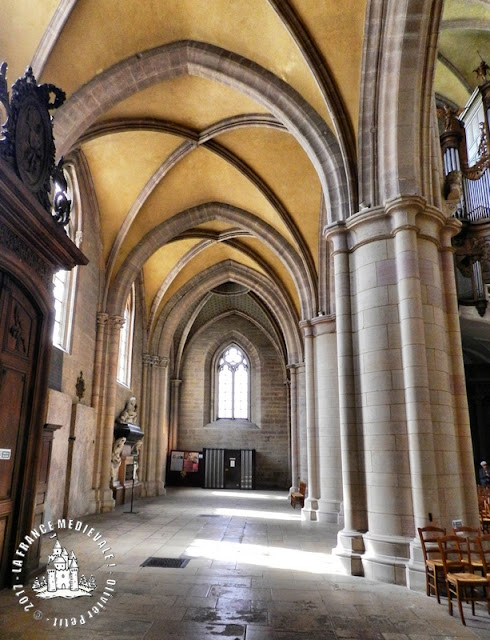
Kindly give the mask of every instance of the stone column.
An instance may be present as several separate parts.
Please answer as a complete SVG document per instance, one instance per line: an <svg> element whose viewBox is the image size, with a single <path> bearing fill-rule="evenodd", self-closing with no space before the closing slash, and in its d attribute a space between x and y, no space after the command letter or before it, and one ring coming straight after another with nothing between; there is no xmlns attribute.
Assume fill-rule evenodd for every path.
<svg viewBox="0 0 490 640"><path fill-rule="evenodd" d="M456 422L456 436L458 444L459 461L461 501L462 510L461 515L464 522L471 526L479 526L479 517L477 500L475 500L475 483L473 450L470 425L460 325L456 284L453 257L454 251L451 244L451 238L459 232L460 228L459 223L454 218L446 221L441 251L441 266L443 289L445 293L445 304L447 324L447 337L449 345L450 371L450 385L452 404ZM487 87L490 91L490 82Z"/></svg>
<svg viewBox="0 0 490 640"><path fill-rule="evenodd" d="M290 493L299 489L300 475L298 438L297 405L298 400L297 396L296 365L292 364L287 367L290 374L290 385L289 389L290 403L290 442L291 464L291 482Z"/></svg>
<svg viewBox="0 0 490 640"><path fill-rule="evenodd" d="M318 520L318 501L320 497L319 476L319 459L318 438L316 420L315 393L315 372L313 328L309 322L302 322L301 326L303 329L305 340L305 376L306 398L306 441L308 472L307 489L307 495L302 512L302 517L311 520Z"/></svg>
<svg viewBox="0 0 490 640"><path fill-rule="evenodd" d="M95 412L96 423L101 425L103 418L103 409L105 393L104 390L105 377L104 373L105 355L105 335L107 322L109 317L107 313L97 313L96 322L97 322L94 367L94 372L91 403ZM98 511L99 507L98 500L98 491L101 467L101 460L102 446L101 437L102 429L97 429L96 431L92 485L94 494L92 498L93 511Z"/></svg>
<svg viewBox="0 0 490 640"><path fill-rule="evenodd" d="M180 388L183 381L179 379L171 379L171 394L170 417L170 429L169 446L170 450L177 448L178 434L178 426L180 402Z"/></svg>
<svg viewBox="0 0 490 640"><path fill-rule="evenodd" d="M362 466L359 473L364 477L368 531L363 536L365 551L361 558L365 577L392 583L406 584L417 527L433 522L450 529L454 518L463 518L476 508L476 494L466 497L464 490L468 464L473 472L466 402L459 400L463 393L462 359L455 301L453 266L446 256L448 224L446 216L419 197L395 198L382 207L354 215L344 224L348 232L350 297L352 325L352 359L356 410L362 425ZM343 379L341 373L341 342L339 338L339 384ZM337 305L337 328L341 331L341 308ZM342 264L335 262L336 274L342 270Z"/></svg>
<svg viewBox="0 0 490 640"><path fill-rule="evenodd" d="M432 521L443 526L450 526L450 518L461 518L464 524L472 526L479 526L471 437L468 412L456 287L451 239L460 229L460 223L453 219L447 219L441 233L441 245L437 257L440 261L440 280L442 293L440 306L441 310L441 319L444 323L439 334L447 337L447 356L436 358L440 367L447 357L448 366L451 412L455 422L455 459L450 460L451 453L449 444L451 428L447 428L453 421L438 409L445 424L441 427L437 427L437 421L433 419L432 429L435 453L442 446L442 453L433 461L439 472L450 472L453 478L459 477L458 482L444 481L439 486L438 494L444 497L441 510L439 506L439 497L427 507L435 510L417 522L419 527ZM425 566L419 537L416 533L410 545L410 559L407 565L407 583L410 588L421 590L425 588ZM441 387L441 375L435 371L438 381L436 386ZM433 491L438 486L434 482ZM430 477L426 483L430 486Z"/></svg>
<svg viewBox="0 0 490 640"><path fill-rule="evenodd" d="M147 492L147 482L150 475L150 449L151 437L150 435L152 427L150 417L151 395L151 384L150 367L153 356L145 353L142 358L142 376L140 414L140 419L142 428L144 435L140 456L139 465L139 479L142 483L142 496L152 495Z"/></svg>
<svg viewBox="0 0 490 640"><path fill-rule="evenodd" d="M148 354L144 354L143 359L144 374L143 379L143 396L145 400L144 413L145 417L144 459L143 463L145 496L162 495L164 492L164 462L167 445L165 436L168 428L164 417L166 413L165 408L167 395L166 390L166 371L168 363L168 358Z"/></svg>
<svg viewBox="0 0 490 640"><path fill-rule="evenodd" d="M92 390L92 398L91 403L98 417L101 396L103 396L101 387L103 379L103 361L105 334L105 329L109 315L105 313L97 313L96 320L97 326L94 365L94 370Z"/></svg>
<svg viewBox="0 0 490 640"><path fill-rule="evenodd" d="M336 223L326 228L325 238L332 243L332 254L334 265L335 299L337 340L338 381L339 387L339 410L344 528L338 533L337 546L334 551L340 558L347 572L353 575L364 575L361 559L364 549L362 534L367 528L366 494L361 445L361 435L358 431L355 388L353 336L352 320L349 247L348 242L348 232L343 223Z"/></svg>
<svg viewBox="0 0 490 640"><path fill-rule="evenodd" d="M336 325L334 316L322 316L310 320L314 330L315 358L315 379L316 417L318 436L320 483L319 517L321 520L338 524L340 520L342 501L342 474L339 417L339 404Z"/></svg>
<svg viewBox="0 0 490 640"><path fill-rule="evenodd" d="M158 393L159 401L157 409L157 448L155 478L155 483L156 495L165 495L165 480L166 464L168 447L168 368L169 358L163 356L158 359L157 367L158 375Z"/></svg>
<svg viewBox="0 0 490 640"><path fill-rule="evenodd" d="M421 202L406 199L384 209L392 219L385 217L382 224L377 211L361 219L355 232L357 240L364 239L356 248L355 257L359 290L358 307L361 400L363 413L367 495L369 510L369 531L364 537L366 552L362 560L366 577L405 585L410 539L415 535L415 527L427 523L431 512L438 519L437 478L432 424L427 337L437 338L429 325L434 322L434 309L429 312L424 309L422 283L430 270L434 288L431 295L437 303L441 296L437 273L422 257L431 247L419 245ZM361 293L369 281L370 290L369 301ZM369 243L364 242L368 233L373 240Z"/></svg>
<svg viewBox="0 0 490 640"><path fill-rule="evenodd" d="M104 414L101 426L102 430L102 444L99 495L100 512L112 511L115 504L110 486L111 478L111 460L114 431L117 369L119 350L119 341L120 331L125 321L122 316L110 316L107 321L107 357Z"/></svg>
<svg viewBox="0 0 490 640"><path fill-rule="evenodd" d="M297 364L295 377L296 379L296 407L297 439L298 447L297 451L298 477L303 481L307 482L308 478L308 473L307 450L306 444L307 440L306 400L306 386L305 381L306 375L304 362Z"/></svg>

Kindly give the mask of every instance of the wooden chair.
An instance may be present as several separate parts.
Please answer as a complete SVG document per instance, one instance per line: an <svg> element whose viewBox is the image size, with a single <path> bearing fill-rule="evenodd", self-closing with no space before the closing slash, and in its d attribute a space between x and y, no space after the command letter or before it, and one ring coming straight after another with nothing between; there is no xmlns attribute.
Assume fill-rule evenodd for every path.
<svg viewBox="0 0 490 640"><path fill-rule="evenodd" d="M301 481L299 485L299 491L290 493L290 497L291 505L295 510L296 504L300 504L301 507L304 507L304 503L306 492L306 483Z"/></svg>
<svg viewBox="0 0 490 640"><path fill-rule="evenodd" d="M445 580L444 571L438 543L439 538L446 535L446 529L431 525L417 529L421 543L425 564L426 586L426 592L429 597L433 592L440 604L439 584L444 584Z"/></svg>
<svg viewBox="0 0 490 640"><path fill-rule="evenodd" d="M479 513L480 519L480 523L482 530L483 534L490 533L490 487L486 486L480 486L480 484L477 488L478 494Z"/></svg>
<svg viewBox="0 0 490 640"><path fill-rule="evenodd" d="M457 599L458 610L462 624L466 626L462 603L471 601L472 613L475 616L475 602L480 601L486 602L490 614L490 587L487 578L474 573L471 561L471 549L475 542L470 539L463 539L457 535L449 535L438 538L438 542L445 575L449 614L453 616L453 597Z"/></svg>
<svg viewBox="0 0 490 640"><path fill-rule="evenodd" d="M485 575L482 562L479 551L475 543L476 538L481 535L481 531L478 527L474 527L466 525L461 525L461 526L453 528L453 534L466 539L470 542L472 552L470 561L473 567L473 570L477 571L481 575Z"/></svg>
<svg viewBox="0 0 490 640"><path fill-rule="evenodd" d="M476 542L480 556L483 568L483 575L487 575L487 579L490 579L490 534L484 534L476 537Z"/></svg>

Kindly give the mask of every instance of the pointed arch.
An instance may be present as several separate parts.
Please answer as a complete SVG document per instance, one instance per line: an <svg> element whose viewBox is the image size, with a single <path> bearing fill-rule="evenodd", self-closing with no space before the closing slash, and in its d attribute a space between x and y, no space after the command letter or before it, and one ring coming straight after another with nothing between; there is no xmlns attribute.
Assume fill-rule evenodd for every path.
<svg viewBox="0 0 490 640"><path fill-rule="evenodd" d="M224 203L214 202L197 206L181 212L149 232L129 254L120 269L107 296L107 309L121 310L130 287L144 264L154 252L184 231L211 220L224 220L248 231L267 245L285 264L296 286L300 302L302 319L310 319L315 311L316 293L313 281L313 274L308 273L302 261L292 246L272 227L251 213Z"/></svg>
<svg viewBox="0 0 490 640"><path fill-rule="evenodd" d="M309 157L318 174L329 211L329 221L344 219L351 213L353 204L340 148L335 137L319 114L290 86L271 72L252 61L232 52L207 43L185 40L148 50L130 57L98 75L72 95L68 101L57 110L54 119L54 131L59 156L66 154L79 138L100 115L122 100L145 88L166 80L188 74L219 82L250 97L267 109L294 135Z"/></svg>
<svg viewBox="0 0 490 640"><path fill-rule="evenodd" d="M359 160L360 202L363 207L375 207L401 195L421 194L431 205L437 198L432 172L433 109L434 105L433 82L435 69L437 42L443 2L439 0L421 3L416 0L399 0L381 3L376 0L367 1L359 125Z"/></svg>
<svg viewBox="0 0 490 640"><path fill-rule="evenodd" d="M273 285L267 278L247 267L237 264L229 259L208 269L192 279L170 299L160 315L151 339L150 350L168 358L172 352L173 340L177 326L181 323L183 311L192 308L211 289L230 280L246 286L255 292L258 297L262 299L275 318L282 332L286 346L288 363L294 364L303 360L303 344L297 321L291 304L282 291Z"/></svg>

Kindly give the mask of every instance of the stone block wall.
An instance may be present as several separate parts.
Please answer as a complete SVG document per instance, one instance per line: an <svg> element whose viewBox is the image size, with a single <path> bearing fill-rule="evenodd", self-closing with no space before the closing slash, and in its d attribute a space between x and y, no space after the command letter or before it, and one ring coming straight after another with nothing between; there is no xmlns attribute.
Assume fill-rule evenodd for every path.
<svg viewBox="0 0 490 640"><path fill-rule="evenodd" d="M221 319L207 326L192 339L185 352L181 376L182 380L178 426L178 449L201 451L205 448L256 449L256 488L288 489L290 485L289 454L289 432L285 365L278 351L264 332L243 317L236 315ZM217 351L229 342L238 342L248 355L251 367L252 421L213 420L208 407L214 402L208 398L213 394L212 373L212 360Z"/></svg>
<svg viewBox="0 0 490 640"><path fill-rule="evenodd" d="M52 448L48 490L46 498L45 521L58 519L63 517L65 490L67 478L67 464L72 406L72 401L69 395L49 389L48 398L48 405L46 423L62 426L54 432Z"/></svg>

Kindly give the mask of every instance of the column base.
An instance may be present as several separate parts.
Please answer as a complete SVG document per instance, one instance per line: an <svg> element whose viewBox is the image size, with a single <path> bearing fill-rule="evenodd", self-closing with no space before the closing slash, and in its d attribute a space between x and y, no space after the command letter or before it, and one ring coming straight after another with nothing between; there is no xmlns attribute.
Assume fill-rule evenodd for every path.
<svg viewBox="0 0 490 640"><path fill-rule="evenodd" d="M153 480L151 481L147 481L143 483L143 491L142 495L146 497L151 497L163 495L166 495L166 490L163 481L159 480L157 481Z"/></svg>
<svg viewBox="0 0 490 640"><path fill-rule="evenodd" d="M374 580L387 583L407 586L407 566L410 556L410 545L411 539L399 536L386 536L378 534L374 534L367 532L363 537L366 551L362 558L365 577Z"/></svg>
<svg viewBox="0 0 490 640"><path fill-rule="evenodd" d="M324 522L335 524L340 524L343 517L342 510L342 504L340 500L331 500L320 499L318 502L319 519Z"/></svg>
<svg viewBox="0 0 490 640"><path fill-rule="evenodd" d="M108 488L100 491L100 512L103 513L109 512L114 510L115 506L115 501L113 497L112 489Z"/></svg>
<svg viewBox="0 0 490 640"><path fill-rule="evenodd" d="M95 489L91 489L89 494L88 505L88 514L95 514L99 512L99 506L96 493L97 493Z"/></svg>
<svg viewBox="0 0 490 640"><path fill-rule="evenodd" d="M301 511L301 516L303 520L317 521L319 520L318 505L318 499L314 498L309 498L309 497L305 499L304 506Z"/></svg>
<svg viewBox="0 0 490 640"><path fill-rule="evenodd" d="M363 535L360 531L343 529L337 533L337 547L333 549L333 554L337 556L348 575L359 576L364 576L362 557L365 551Z"/></svg>
<svg viewBox="0 0 490 640"><path fill-rule="evenodd" d="M410 544L410 559L407 565L406 571L407 587L411 590L423 592L426 592L426 584L425 563L419 539L415 539Z"/></svg>
<svg viewBox="0 0 490 640"><path fill-rule="evenodd" d="M159 496L166 495L166 489L163 481L159 480L161 481L157 481L156 485L157 495Z"/></svg>

